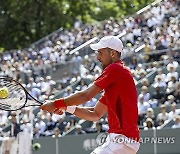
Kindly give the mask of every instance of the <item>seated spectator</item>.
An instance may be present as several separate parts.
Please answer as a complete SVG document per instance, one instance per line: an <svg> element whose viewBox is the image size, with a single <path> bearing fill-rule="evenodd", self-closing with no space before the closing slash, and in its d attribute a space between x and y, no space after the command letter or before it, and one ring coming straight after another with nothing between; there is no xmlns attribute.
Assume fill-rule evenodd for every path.
<svg viewBox="0 0 180 154"><path fill-rule="evenodd" d="M7 116L6 116L2 113L5 111L1 110L0 111L0 130L1 128L1 127L5 127L7 124L8 120Z"/></svg>
<svg viewBox="0 0 180 154"><path fill-rule="evenodd" d="M140 94L138 100L138 125L142 125L143 123L144 118L147 111L147 110L150 106L148 102L144 101L144 98L142 94Z"/></svg>
<svg viewBox="0 0 180 154"><path fill-rule="evenodd" d="M141 79L140 78L140 74L141 72L145 72L144 68L143 68L142 64L138 64L136 68L134 73L137 80Z"/></svg>
<svg viewBox="0 0 180 154"><path fill-rule="evenodd" d="M33 127L29 120L30 119L28 119L24 117L21 122L20 128L22 132L29 133L30 135L33 131L32 127L33 129Z"/></svg>
<svg viewBox="0 0 180 154"><path fill-rule="evenodd" d="M16 114L11 114L11 116L9 116L10 124L10 137L17 137L17 136L21 130L20 128L20 124L18 124L16 116Z"/></svg>
<svg viewBox="0 0 180 154"><path fill-rule="evenodd" d="M105 128L102 121L97 121L96 123L95 121L91 127L86 129L86 132L89 133L97 133L106 132L106 130L107 132L106 127Z"/></svg>
<svg viewBox="0 0 180 154"><path fill-rule="evenodd" d="M161 126L164 124L164 120L163 119L159 119L157 122L157 129L161 129Z"/></svg>
<svg viewBox="0 0 180 154"><path fill-rule="evenodd" d="M180 111L180 110L177 110L176 107L176 103L172 103L171 106L171 111L169 113L169 118L172 118L178 115L179 115Z"/></svg>
<svg viewBox="0 0 180 154"><path fill-rule="evenodd" d="M165 122L169 119L169 115L166 111L166 106L165 105L161 105L160 107L161 113L160 112L157 116L157 121L161 120L161 119Z"/></svg>
<svg viewBox="0 0 180 154"><path fill-rule="evenodd" d="M35 126L33 130L33 138L37 138L35 139L41 138L39 137L44 135L40 133L39 128L38 126Z"/></svg>
<svg viewBox="0 0 180 154"><path fill-rule="evenodd" d="M66 91L63 96L64 97L66 97L72 94L73 92L73 90L71 86L68 86L66 89Z"/></svg>
<svg viewBox="0 0 180 154"><path fill-rule="evenodd" d="M106 132L106 131L103 126L103 123L101 121L97 121L99 122L96 122L96 131L97 133Z"/></svg>
<svg viewBox="0 0 180 154"><path fill-rule="evenodd" d="M157 75L155 78L153 85L154 88L159 87L166 88L167 84L166 86L166 83L164 79L163 81L161 75Z"/></svg>
<svg viewBox="0 0 180 154"><path fill-rule="evenodd" d="M175 77L176 76L171 76L171 78L168 82L167 85L166 94L169 94L167 95L173 94L174 90L175 92L175 87L178 82Z"/></svg>
<svg viewBox="0 0 180 154"><path fill-rule="evenodd" d="M175 102L179 104L180 104L180 82L178 82L177 84L176 82L175 89L175 90L173 94L175 98Z"/></svg>
<svg viewBox="0 0 180 154"><path fill-rule="evenodd" d="M173 57L170 57L169 60L170 61L168 65L167 64L167 68L169 68L173 65L174 68L176 69L178 67L179 63L176 61L175 61Z"/></svg>
<svg viewBox="0 0 180 154"><path fill-rule="evenodd" d="M159 105L159 103L157 99L152 98L147 102L150 104L151 108L157 108Z"/></svg>
<svg viewBox="0 0 180 154"><path fill-rule="evenodd" d="M157 75L155 76L155 80L157 80L157 77L160 76L161 77L161 81L166 81L166 73L165 75L162 71L162 68L158 68L157 71Z"/></svg>
<svg viewBox="0 0 180 154"><path fill-rule="evenodd" d="M147 78L143 78L141 82L142 86L144 86L148 87L149 86L149 82Z"/></svg>
<svg viewBox="0 0 180 154"><path fill-rule="evenodd" d="M97 101L97 99L95 98L93 98L84 104L83 105L83 106L88 107L94 107Z"/></svg>
<svg viewBox="0 0 180 154"><path fill-rule="evenodd" d="M74 115L70 115L69 119L70 117L70 121L68 121L67 125L65 129L66 129L66 131L75 126L77 123L76 117Z"/></svg>
<svg viewBox="0 0 180 154"><path fill-rule="evenodd" d="M144 130L155 129L153 120L151 118L147 118L144 124Z"/></svg>
<svg viewBox="0 0 180 154"><path fill-rule="evenodd" d="M131 69L133 69L133 70L137 67L138 63L136 56L135 58L134 56L131 60L131 62L128 67Z"/></svg>
<svg viewBox="0 0 180 154"><path fill-rule="evenodd" d="M148 88L146 86L142 86L141 90L141 94L139 95L142 95L144 97L144 101L147 102L149 101L150 97L150 93L148 93Z"/></svg>
<svg viewBox="0 0 180 154"><path fill-rule="evenodd" d="M156 119L154 114L154 110L152 108L148 108L145 116L145 119L150 118L152 119L155 124Z"/></svg>
<svg viewBox="0 0 180 154"><path fill-rule="evenodd" d="M75 135L85 134L86 133L83 129L82 131L82 126L78 124L75 126L76 130Z"/></svg>
<svg viewBox="0 0 180 154"><path fill-rule="evenodd" d="M57 128L54 128L52 138L57 138L61 137L60 131L59 128L55 127Z"/></svg>
<svg viewBox="0 0 180 154"><path fill-rule="evenodd" d="M176 69L172 63L170 66L169 64L167 68L168 72L166 80L166 82L169 82L172 78L172 76L175 77L176 80L178 80L178 72L176 72Z"/></svg>
<svg viewBox="0 0 180 154"><path fill-rule="evenodd" d="M67 123L62 116L56 124L56 128L58 128L60 132L61 136L63 134L67 125Z"/></svg>
<svg viewBox="0 0 180 154"><path fill-rule="evenodd" d="M169 106L174 103L176 103L174 101L175 99L173 95L169 95L167 98L167 100L164 104L168 106Z"/></svg>
<svg viewBox="0 0 180 154"><path fill-rule="evenodd" d="M75 88L80 91L86 89L87 87L87 85L83 79L79 82L81 83Z"/></svg>
<svg viewBox="0 0 180 154"><path fill-rule="evenodd" d="M155 86L155 91L153 92L152 97L153 99L157 99L158 101L158 105L159 103L162 104L165 100L165 92L163 92L163 89L161 87L157 86L156 88Z"/></svg>
<svg viewBox="0 0 180 154"><path fill-rule="evenodd" d="M46 115L46 124L45 135L48 136L52 135L53 131L53 130L55 127L55 123L52 119L50 114L49 113L47 117Z"/></svg>
<svg viewBox="0 0 180 154"><path fill-rule="evenodd" d="M140 75L139 79L141 79L145 78L146 74L147 74L146 71L142 71L144 70L140 71Z"/></svg>
<svg viewBox="0 0 180 154"><path fill-rule="evenodd" d="M180 116L176 116L175 120L175 124L171 127L174 128L180 128Z"/></svg>
<svg viewBox="0 0 180 154"><path fill-rule="evenodd" d="M44 121L43 121L41 117L38 117L37 122L35 124L35 128L39 129L38 130L39 135L40 133L40 136L43 136L46 129L46 125Z"/></svg>

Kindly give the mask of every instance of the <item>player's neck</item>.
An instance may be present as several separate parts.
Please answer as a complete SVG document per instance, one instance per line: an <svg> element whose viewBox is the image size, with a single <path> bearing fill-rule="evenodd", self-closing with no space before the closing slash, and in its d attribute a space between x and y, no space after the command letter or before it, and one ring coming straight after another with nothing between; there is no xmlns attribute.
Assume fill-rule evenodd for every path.
<svg viewBox="0 0 180 154"><path fill-rule="evenodd" d="M114 58L113 61L113 63L116 63L121 60L118 58Z"/></svg>

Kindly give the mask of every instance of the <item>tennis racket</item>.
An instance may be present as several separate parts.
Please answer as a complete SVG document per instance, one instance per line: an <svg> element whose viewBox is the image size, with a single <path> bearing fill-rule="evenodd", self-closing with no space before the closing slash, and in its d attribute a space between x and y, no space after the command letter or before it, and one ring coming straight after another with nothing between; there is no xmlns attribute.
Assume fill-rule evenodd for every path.
<svg viewBox="0 0 180 154"><path fill-rule="evenodd" d="M20 83L12 78L8 77L0 77L0 88L6 88L8 90L8 94L6 98L0 98L0 109L8 111L14 111L19 110L25 107L32 106L40 106L45 103L43 102L42 102L33 97Z"/></svg>

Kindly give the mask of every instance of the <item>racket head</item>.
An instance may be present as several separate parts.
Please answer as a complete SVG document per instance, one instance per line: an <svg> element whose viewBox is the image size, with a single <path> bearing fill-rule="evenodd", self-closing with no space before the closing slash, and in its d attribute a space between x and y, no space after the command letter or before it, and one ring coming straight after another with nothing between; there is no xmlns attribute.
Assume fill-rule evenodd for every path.
<svg viewBox="0 0 180 154"><path fill-rule="evenodd" d="M24 107L25 107L26 104L28 99L28 95L24 87L18 82L9 77L0 77L0 88L6 88L8 92L8 94L6 98L0 98L0 109L8 111L15 111L20 109Z"/></svg>

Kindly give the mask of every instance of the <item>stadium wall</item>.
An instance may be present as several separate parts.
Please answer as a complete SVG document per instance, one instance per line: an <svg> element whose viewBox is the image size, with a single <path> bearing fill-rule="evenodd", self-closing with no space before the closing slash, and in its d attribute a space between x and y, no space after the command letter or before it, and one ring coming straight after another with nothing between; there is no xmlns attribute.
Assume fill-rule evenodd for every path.
<svg viewBox="0 0 180 154"><path fill-rule="evenodd" d="M33 151L33 154L45 154L43 153L50 154L88 154L97 146L96 141L97 134L88 134L84 135L77 135L79 136L73 135L69 135L62 138L57 138L57 139L49 137L45 137L40 139L34 139L33 143L39 143L41 144L41 148L37 151ZM163 129L161 130L153 130L141 131L141 142L142 140L141 146L138 152L138 154L180 154L180 146L179 148L180 142L180 129Z"/></svg>

